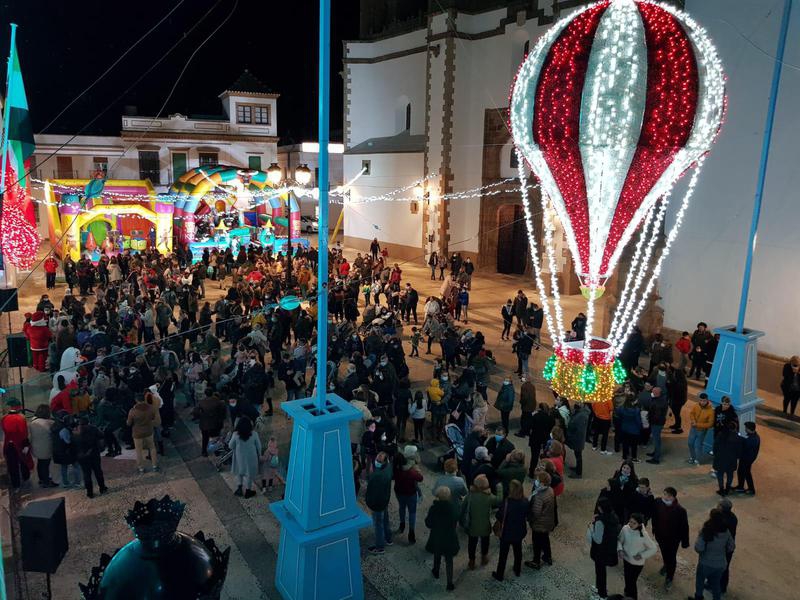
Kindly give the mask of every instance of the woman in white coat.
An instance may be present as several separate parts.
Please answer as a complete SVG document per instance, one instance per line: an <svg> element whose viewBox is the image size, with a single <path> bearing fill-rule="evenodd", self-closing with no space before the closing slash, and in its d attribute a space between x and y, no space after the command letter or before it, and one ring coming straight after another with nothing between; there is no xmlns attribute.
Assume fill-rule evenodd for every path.
<svg viewBox="0 0 800 600"><path fill-rule="evenodd" d="M644 517L639 513L632 513L628 522L622 529L618 537L618 550L620 558L623 562L625 585L624 596L637 600L637 581L647 559L655 555L658 548L644 527Z"/></svg>
<svg viewBox="0 0 800 600"><path fill-rule="evenodd" d="M256 495L253 486L259 474L259 466L262 449L258 435L254 434L252 423L248 417L242 416L237 421L229 446L233 453L231 470L238 480L238 486L234 495L250 498Z"/></svg>

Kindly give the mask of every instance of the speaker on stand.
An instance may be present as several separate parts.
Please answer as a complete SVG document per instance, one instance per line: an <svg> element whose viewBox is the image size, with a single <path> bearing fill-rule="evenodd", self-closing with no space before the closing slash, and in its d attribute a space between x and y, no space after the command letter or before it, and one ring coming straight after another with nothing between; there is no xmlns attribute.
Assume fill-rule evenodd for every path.
<svg viewBox="0 0 800 600"><path fill-rule="evenodd" d="M8 362L9 368L18 367L20 380L20 398L23 409L25 408L24 383L22 367L29 366L28 349L28 343L27 339L23 333L12 334L7 336Z"/></svg>
<svg viewBox="0 0 800 600"><path fill-rule="evenodd" d="M12 334L11 313L19 310L18 302L18 292L17 288L4 288L0 287L0 312L8 313L8 318L9 334Z"/></svg>
<svg viewBox="0 0 800 600"><path fill-rule="evenodd" d="M21 542L22 567L24 571L46 573L48 598L52 598L50 575L55 573L69 548L64 497L30 502L18 514Z"/></svg>

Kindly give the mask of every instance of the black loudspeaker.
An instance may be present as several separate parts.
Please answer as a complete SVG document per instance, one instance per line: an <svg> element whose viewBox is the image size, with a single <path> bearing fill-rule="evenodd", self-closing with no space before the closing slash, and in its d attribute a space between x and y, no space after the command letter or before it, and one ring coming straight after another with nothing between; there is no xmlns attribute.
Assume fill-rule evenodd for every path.
<svg viewBox="0 0 800 600"><path fill-rule="evenodd" d="M18 310L18 294L16 288L0 288L0 312L13 312Z"/></svg>
<svg viewBox="0 0 800 600"><path fill-rule="evenodd" d="M65 498L52 499L29 502L19 514L22 552L22 567L24 571L46 573L52 574L56 572L69 547L68 541L65 508Z"/></svg>
<svg viewBox="0 0 800 600"><path fill-rule="evenodd" d="M20 367L29 366L28 357L27 340L24 334L20 333L7 335L7 340L9 367Z"/></svg>

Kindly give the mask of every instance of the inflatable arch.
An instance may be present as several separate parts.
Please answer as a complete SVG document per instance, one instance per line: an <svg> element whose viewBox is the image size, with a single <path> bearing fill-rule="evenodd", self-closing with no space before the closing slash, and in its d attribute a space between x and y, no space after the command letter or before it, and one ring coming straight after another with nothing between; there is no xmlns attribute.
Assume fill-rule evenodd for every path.
<svg viewBox="0 0 800 600"><path fill-rule="evenodd" d="M236 196L238 192L252 197L254 204L239 205L238 199L233 204L240 212L240 224L246 224L242 222L248 213L253 213L256 220L262 215L271 217L273 222L286 226L284 203L289 202L292 237L300 237L300 211L296 200L288 194L274 195L273 187L264 171L254 171L231 166L218 165L193 168L182 175L172 186L170 192L174 198L174 225L180 241L186 243L195 241L195 225L196 217L211 212L211 207L202 199L206 194L214 192L216 187L235 188L230 196ZM251 225L260 226L257 221Z"/></svg>

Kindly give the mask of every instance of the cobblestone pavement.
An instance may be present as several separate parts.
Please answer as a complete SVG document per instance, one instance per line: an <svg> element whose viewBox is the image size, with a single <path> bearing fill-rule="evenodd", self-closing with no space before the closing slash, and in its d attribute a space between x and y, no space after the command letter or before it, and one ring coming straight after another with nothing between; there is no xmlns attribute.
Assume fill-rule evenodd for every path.
<svg viewBox="0 0 800 600"><path fill-rule="evenodd" d="M100 553L112 550L132 538L122 518L134 501L169 494L188 503L181 530L192 533L201 529L220 544L233 546L224 599L278 598L272 580L279 528L267 505L280 497L280 491L245 501L231 495L235 486L229 472L218 473L199 453L199 434L186 409L180 409L183 420L168 441L163 474L137 475L132 459L104 459L103 465L111 492L90 501L81 490L23 489L23 501L64 494L67 500L71 549L53 580L54 598L78 598L77 582L86 580ZM797 423L786 421L771 412L761 414L762 451L754 470L759 496L732 499L740 522L728 599L797 597L790 588L800 530L794 492L798 482ZM588 598L594 575L583 535L599 490L618 465L621 456L602 456L586 447L583 480L566 479L566 491L559 501L559 525L553 536L554 565L537 572L525 568L520 579L509 572L503 584L490 578L497 556L497 539L492 540L490 565L473 571L466 570L466 537L461 538L461 552L455 559L456 597L557 599ZM362 562L367 598L411 599L447 597L444 580L434 580L430 573L432 558L424 549L427 536L423 523L432 495L431 486L438 475L437 458L446 448L433 444L422 451L423 499L417 513L417 544L409 547L403 536L396 536L395 544L382 556L364 555ZM715 482L709 476L709 466L693 467L686 464L686 435L664 434L664 459L661 465L637 464L638 475L649 477L656 491L670 484L678 489L680 501L688 509L693 539L709 510L716 503ZM523 277L478 274L473 278L469 328L482 331L499 362L490 387L491 402L503 376L513 370L515 362L508 342L499 341L500 305L522 287L533 300L530 283ZM640 579L640 598L682 598L693 592L696 555L691 549L680 551L675 586L670 593L663 592L659 555L648 562ZM421 265L403 264L404 278L413 281L422 298L437 291L440 283L429 281L429 271ZM22 313L31 309L43 291L43 277L34 275L23 292L13 328L18 329ZM434 355L424 355L409 360L413 389L428 385ZM284 451L288 451L290 424L277 410L273 426ZM49 377L26 386L28 406L35 405L50 386ZM27 574L32 599L44 590L44 576ZM610 592L622 592L622 568L609 570ZM532 372L538 375L548 354L543 349L532 359ZM566 299L565 318L577 312L580 299ZM361 532L362 554L373 539L370 528ZM537 380L539 399L550 399L550 391ZM397 525L397 505L394 499L390 507L393 526ZM491 407L487 422L499 422L499 413ZM220 292L209 284L207 297L213 301ZM512 435L509 439L527 452L524 441ZM518 424L518 411L512 414L512 432ZM50 296L60 302L63 286ZM275 396L279 401L283 396L280 384Z"/></svg>

